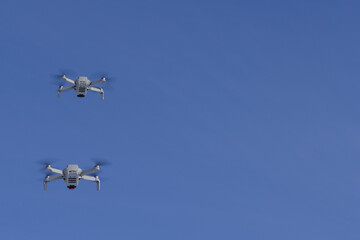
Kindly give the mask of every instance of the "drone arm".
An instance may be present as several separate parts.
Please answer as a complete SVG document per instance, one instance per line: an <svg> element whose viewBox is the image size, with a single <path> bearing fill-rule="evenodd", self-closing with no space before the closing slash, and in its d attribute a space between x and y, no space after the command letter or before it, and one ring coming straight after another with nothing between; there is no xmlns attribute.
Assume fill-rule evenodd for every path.
<svg viewBox="0 0 360 240"><path fill-rule="evenodd" d="M63 74L62 79L71 84L75 85L75 81L68 78L64 75Z"/></svg>
<svg viewBox="0 0 360 240"><path fill-rule="evenodd" d="M96 180L97 182L96 177L92 176L84 175L80 177L85 180L92 181L96 182Z"/></svg>
<svg viewBox="0 0 360 240"><path fill-rule="evenodd" d="M67 90L74 89L74 86L65 86L67 87L60 86L58 90L58 97L60 97L60 93L63 91Z"/></svg>
<svg viewBox="0 0 360 240"><path fill-rule="evenodd" d="M100 188L100 178L99 180L98 176L92 177L94 176L88 176L85 175L81 176L82 179L96 182L97 184L97 189L99 192Z"/></svg>
<svg viewBox="0 0 360 240"><path fill-rule="evenodd" d="M95 172L100 170L100 166L98 165L94 166L96 167L90 169L84 170L81 172L81 176L87 177L84 175L87 175Z"/></svg>
<svg viewBox="0 0 360 240"><path fill-rule="evenodd" d="M101 99L104 100L104 92L102 88L91 87L91 85L88 89L95 92L101 93Z"/></svg>
<svg viewBox="0 0 360 240"><path fill-rule="evenodd" d="M91 86L105 82L106 82L106 80L104 77L100 79L101 80L91 82L90 85Z"/></svg>
<svg viewBox="0 0 360 240"><path fill-rule="evenodd" d="M51 176L53 177L47 176L45 177L44 182L44 190L47 190L47 184L48 182L60 179L63 179L63 176L62 175L59 175L55 176Z"/></svg>
<svg viewBox="0 0 360 240"><path fill-rule="evenodd" d="M67 90L74 89L74 86L65 86L67 87L63 87L62 90L63 91Z"/></svg>
<svg viewBox="0 0 360 240"><path fill-rule="evenodd" d="M59 174L62 176L63 176L63 171L59 169L53 168L49 165L46 167L46 171L47 170L54 173Z"/></svg>
<svg viewBox="0 0 360 240"><path fill-rule="evenodd" d="M46 180L48 182L56 180L63 179L63 176L61 175L58 175L50 177Z"/></svg>

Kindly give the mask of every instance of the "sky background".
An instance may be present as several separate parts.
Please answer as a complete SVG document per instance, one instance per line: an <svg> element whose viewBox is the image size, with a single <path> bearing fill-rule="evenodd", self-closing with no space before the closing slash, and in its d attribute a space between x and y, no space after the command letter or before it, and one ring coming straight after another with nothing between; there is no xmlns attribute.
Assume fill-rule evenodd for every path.
<svg viewBox="0 0 360 240"><path fill-rule="evenodd" d="M1 161L0 234L2 239L144 239L169 240L308 239L359 239L360 209L360 80L360 41L358 1L81 1L36 1L2 1L0 5L0 71L2 83L0 96L1 114L0 157ZM62 169L69 163L77 163L82 168L92 167L92 157L101 157L113 162L99 174L106 178L99 193L94 182L82 181L74 191L69 191L62 180L48 183L48 191L44 191L37 161L44 158L60 158L53 166ZM61 99L57 99L57 86L51 84L51 75L65 68L75 70L74 77L105 71L117 79L112 90L105 90L105 100L101 102L99 94L90 93L84 98L77 98L74 92L63 92Z"/></svg>

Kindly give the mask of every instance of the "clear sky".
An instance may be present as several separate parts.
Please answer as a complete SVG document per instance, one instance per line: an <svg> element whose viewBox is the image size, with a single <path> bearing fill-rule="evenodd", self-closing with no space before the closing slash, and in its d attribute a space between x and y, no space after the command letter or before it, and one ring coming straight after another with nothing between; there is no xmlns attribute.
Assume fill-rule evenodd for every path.
<svg viewBox="0 0 360 240"><path fill-rule="evenodd" d="M359 239L360 235L360 80L360 41L358 1L101 1L36 1L2 1L0 7L0 31L1 117L0 154L1 166L0 231L1 239L112 239L197 240L328 239ZM98 193L94 182L82 181L75 191L69 191L62 181L48 183L48 191L44 192L37 160L50 157L60 159L54 166L63 169L70 163L77 163L83 168L92 167L91 157L101 157L113 162L99 174L105 178ZM101 101L99 94L90 93L84 98L77 98L73 92L64 92L59 100L50 76L63 68L73 70L86 76L104 70L117 78L113 89L105 92L105 101Z"/></svg>

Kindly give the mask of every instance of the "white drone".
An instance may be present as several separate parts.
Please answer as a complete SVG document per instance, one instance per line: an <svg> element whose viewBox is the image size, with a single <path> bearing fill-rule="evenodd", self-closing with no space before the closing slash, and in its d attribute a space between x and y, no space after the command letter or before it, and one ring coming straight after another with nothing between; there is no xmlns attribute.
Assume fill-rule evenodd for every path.
<svg viewBox="0 0 360 240"><path fill-rule="evenodd" d="M78 97L85 97L85 96L89 90L92 91L97 92L101 94L101 99L104 100L104 92L103 88L92 87L95 86L93 85L100 84L106 82L106 78L104 77L97 81L91 81L86 77L82 76L77 78L75 81L68 78L64 75L63 76L62 74L61 79L73 85L71 86L59 86L58 92L58 96L60 99L60 93L63 91L69 90L73 89L76 93Z"/></svg>
<svg viewBox="0 0 360 240"><path fill-rule="evenodd" d="M44 180L44 190L47 190L47 183L56 180L62 179L64 180L66 184L68 189L72 190L76 188L80 180L83 180L81 179L92 181L97 183L97 189L99 192L100 188L100 180L98 176L96 175L90 175L93 173L100 171L100 165L98 162L93 168L85 170L83 170L76 164L70 164L63 170L58 169L54 168L49 164L47 164L45 170L49 171L58 175L53 176L47 175Z"/></svg>

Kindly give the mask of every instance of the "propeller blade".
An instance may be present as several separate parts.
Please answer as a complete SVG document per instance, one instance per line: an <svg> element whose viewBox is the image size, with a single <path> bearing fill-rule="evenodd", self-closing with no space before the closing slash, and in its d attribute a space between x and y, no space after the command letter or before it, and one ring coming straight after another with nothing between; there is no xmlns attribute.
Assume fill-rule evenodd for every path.
<svg viewBox="0 0 360 240"><path fill-rule="evenodd" d="M97 72L92 74L91 73L90 78L93 78L94 80L96 79L100 79L104 77L108 80L110 81L115 79L115 78L111 76L112 75L107 72Z"/></svg>
<svg viewBox="0 0 360 240"><path fill-rule="evenodd" d="M43 165L46 167L47 165L51 165L53 163L58 161L58 159L52 158L43 158L45 159L41 159L37 161L38 164Z"/></svg>
<svg viewBox="0 0 360 240"><path fill-rule="evenodd" d="M64 85L65 83L66 82L61 79L62 75L52 75L52 79L51 84L54 85L59 86L59 87Z"/></svg>
<svg viewBox="0 0 360 240"><path fill-rule="evenodd" d="M49 173L48 175L46 175L42 178L38 178L35 180L43 182L47 176L50 176L50 178L53 174L50 175Z"/></svg>
<svg viewBox="0 0 360 240"><path fill-rule="evenodd" d="M76 77L76 72L72 70L66 69L61 69L60 68L59 73L55 74L51 74L52 80L53 78L52 84L59 86L63 86L65 83L65 81L61 79L65 74L65 76L70 78L72 77Z"/></svg>
<svg viewBox="0 0 360 240"><path fill-rule="evenodd" d="M46 170L46 168L47 166L52 164L57 161L58 161L58 159L50 158L43 158L45 159L41 159L36 162L41 165L42 165L41 169L39 169L39 173L40 172L44 174L54 175L53 174L53 173Z"/></svg>
<svg viewBox="0 0 360 240"><path fill-rule="evenodd" d="M77 72L71 69L60 69L59 72L60 78L64 75L68 77L74 77L78 74L75 73Z"/></svg>
<svg viewBox="0 0 360 240"><path fill-rule="evenodd" d="M106 72L100 72L92 74L90 76L91 81L100 80L98 79L105 78L106 80L106 82L100 84L99 86L104 89L107 90L112 90L114 89L113 86L114 81L116 81L116 78L115 78L108 73Z"/></svg>
<svg viewBox="0 0 360 240"><path fill-rule="evenodd" d="M110 165L110 162L109 161L102 158L94 158L91 160L95 163L95 167L97 165L102 166L106 166Z"/></svg>

